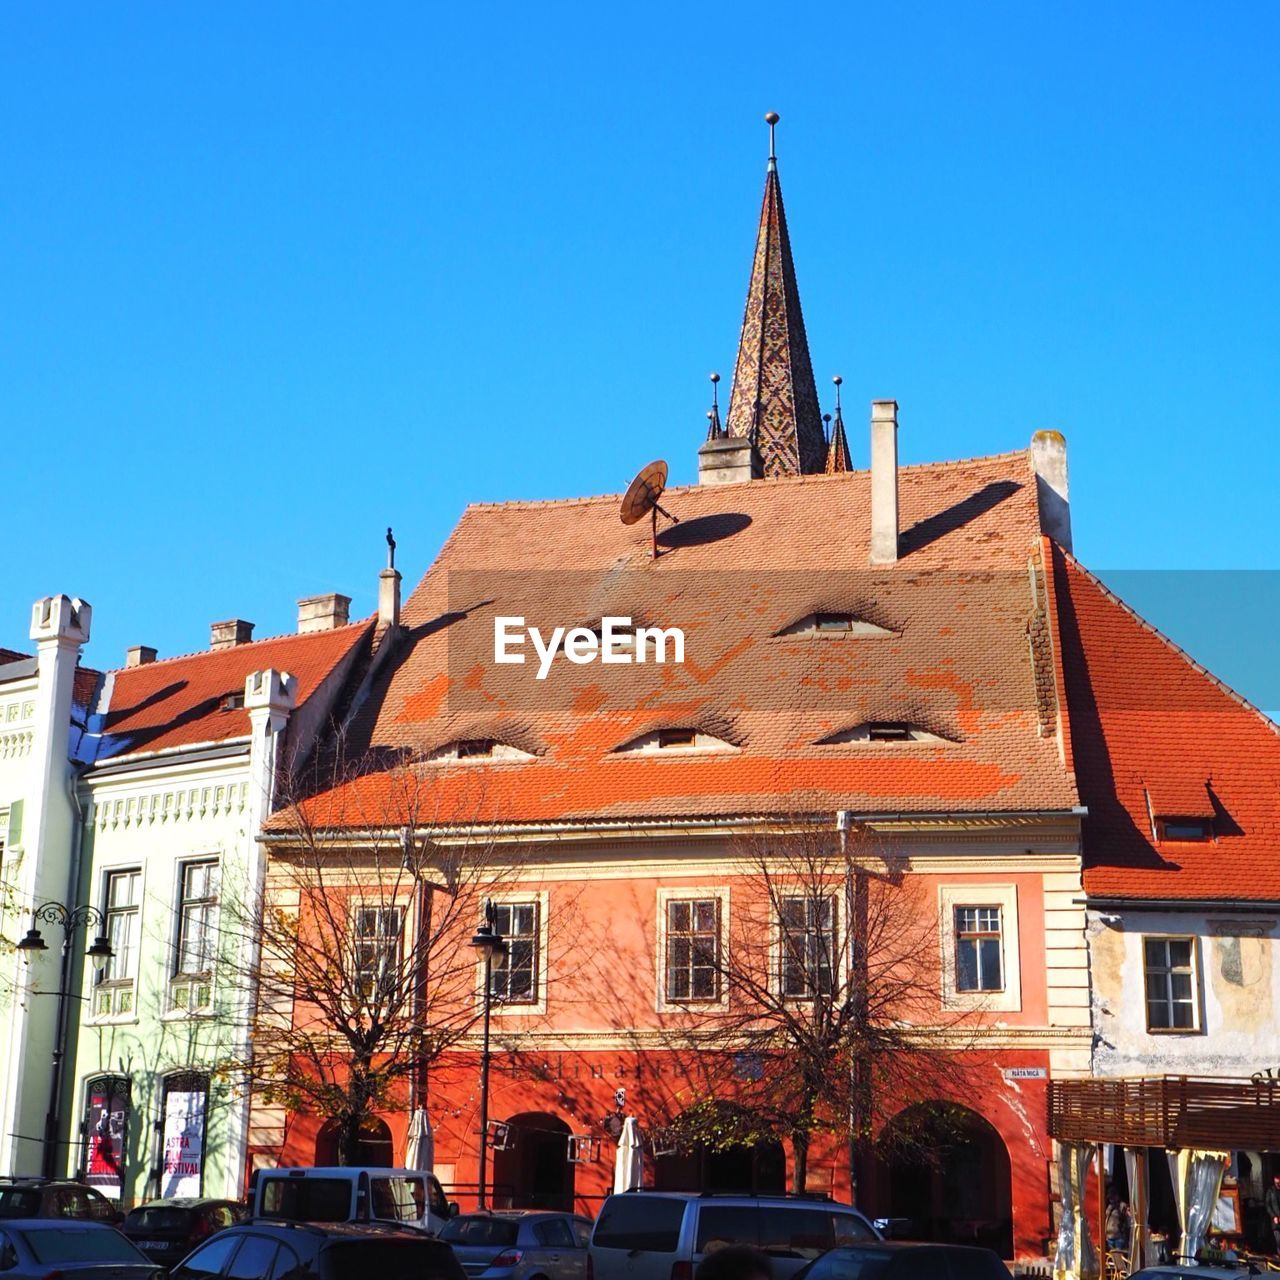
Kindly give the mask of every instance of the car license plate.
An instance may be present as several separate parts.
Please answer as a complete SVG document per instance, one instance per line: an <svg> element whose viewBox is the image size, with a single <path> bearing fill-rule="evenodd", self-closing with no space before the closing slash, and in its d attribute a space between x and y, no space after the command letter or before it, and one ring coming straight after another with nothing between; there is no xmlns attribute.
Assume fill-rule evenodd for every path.
<svg viewBox="0 0 1280 1280"><path fill-rule="evenodd" d="M168 1247L168 1242L152 1240L144 1240L137 1242L139 1247L144 1250L162 1250Z"/></svg>

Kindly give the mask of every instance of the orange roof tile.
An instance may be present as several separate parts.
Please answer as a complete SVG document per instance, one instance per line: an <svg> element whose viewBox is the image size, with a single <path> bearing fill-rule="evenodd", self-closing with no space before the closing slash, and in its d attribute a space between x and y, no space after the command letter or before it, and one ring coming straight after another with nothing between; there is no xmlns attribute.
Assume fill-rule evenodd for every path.
<svg viewBox="0 0 1280 1280"><path fill-rule="evenodd" d="M1068 554L1055 548L1054 563L1071 728L1081 798L1090 811L1085 823L1085 889L1092 898L1280 901L1280 729L1138 616ZM1214 816L1212 841L1156 841L1147 802L1148 793L1157 816Z"/></svg>
<svg viewBox="0 0 1280 1280"><path fill-rule="evenodd" d="M98 759L143 752L152 752L248 736L250 726L247 711L222 708L228 694L243 693L247 675L270 667L298 678L298 706L303 704L354 646L371 633L371 622L365 621L328 631L269 638L246 644L120 669L113 673L109 707L102 724L103 742Z"/></svg>
<svg viewBox="0 0 1280 1280"><path fill-rule="evenodd" d="M681 521L663 532L663 555L650 558L648 528L620 524L616 497L469 507L402 613L411 641L354 725L353 742L378 752L431 750L461 738L493 737L534 753L534 760L433 768L444 792L482 788L486 817L514 822L695 817L851 809L916 812L1069 809L1078 799L1054 738L1041 730L1027 628L1035 605L1027 569L1040 541L1036 488L1026 452L901 470L902 556L895 566L869 567L869 475L864 471L668 490L663 502ZM606 613L685 630L684 665L579 666L557 657L545 682L534 679L535 667L494 664L494 618L518 615L541 628L597 624ZM376 772L316 796L309 806L316 821L360 825L401 820L395 774ZM690 726L724 740L732 749L702 754L619 754L618 747L655 729ZM819 745L821 739L878 719L918 723L951 742ZM806 615L854 612L890 634L838 639L778 634Z"/></svg>

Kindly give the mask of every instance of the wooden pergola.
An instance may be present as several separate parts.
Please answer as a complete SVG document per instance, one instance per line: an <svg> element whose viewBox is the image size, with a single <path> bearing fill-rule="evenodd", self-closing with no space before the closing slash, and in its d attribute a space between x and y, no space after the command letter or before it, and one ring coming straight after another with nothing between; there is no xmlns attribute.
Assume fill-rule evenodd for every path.
<svg viewBox="0 0 1280 1280"><path fill-rule="evenodd" d="M1048 1083L1049 1135L1062 1141L1108 1143L1130 1148L1201 1149L1244 1148L1254 1150L1280 1151L1280 1078L1257 1076L1252 1079L1170 1076L1053 1080Z"/></svg>

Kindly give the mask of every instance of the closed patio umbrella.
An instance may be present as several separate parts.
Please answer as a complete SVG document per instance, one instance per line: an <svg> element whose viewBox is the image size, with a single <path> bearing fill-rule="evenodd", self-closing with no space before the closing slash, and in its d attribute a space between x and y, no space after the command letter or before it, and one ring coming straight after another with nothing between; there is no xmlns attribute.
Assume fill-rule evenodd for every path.
<svg viewBox="0 0 1280 1280"><path fill-rule="evenodd" d="M433 1168L434 1158L434 1135L425 1109L417 1108L411 1114L408 1130L405 1153L405 1168L430 1172Z"/></svg>
<svg viewBox="0 0 1280 1280"><path fill-rule="evenodd" d="M619 1193L638 1188L641 1186L643 1165L642 1151L638 1129L635 1118L630 1116L625 1119L617 1145L613 1191Z"/></svg>

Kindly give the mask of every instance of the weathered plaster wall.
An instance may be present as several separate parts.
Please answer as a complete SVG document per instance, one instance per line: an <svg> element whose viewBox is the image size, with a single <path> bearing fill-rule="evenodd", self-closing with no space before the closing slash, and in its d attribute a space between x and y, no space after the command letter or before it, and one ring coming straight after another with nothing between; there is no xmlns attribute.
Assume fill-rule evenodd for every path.
<svg viewBox="0 0 1280 1280"><path fill-rule="evenodd" d="M1280 919L1276 915L1139 911L1119 913L1090 911L1088 928L1094 995L1095 1028L1094 1073L1101 1075L1176 1073L1246 1076L1264 1068L1280 1069L1280 1022L1277 1018L1276 994L1280 989ZM1194 936L1196 949L1199 1028L1189 1032L1147 1031L1142 941L1147 936Z"/></svg>

